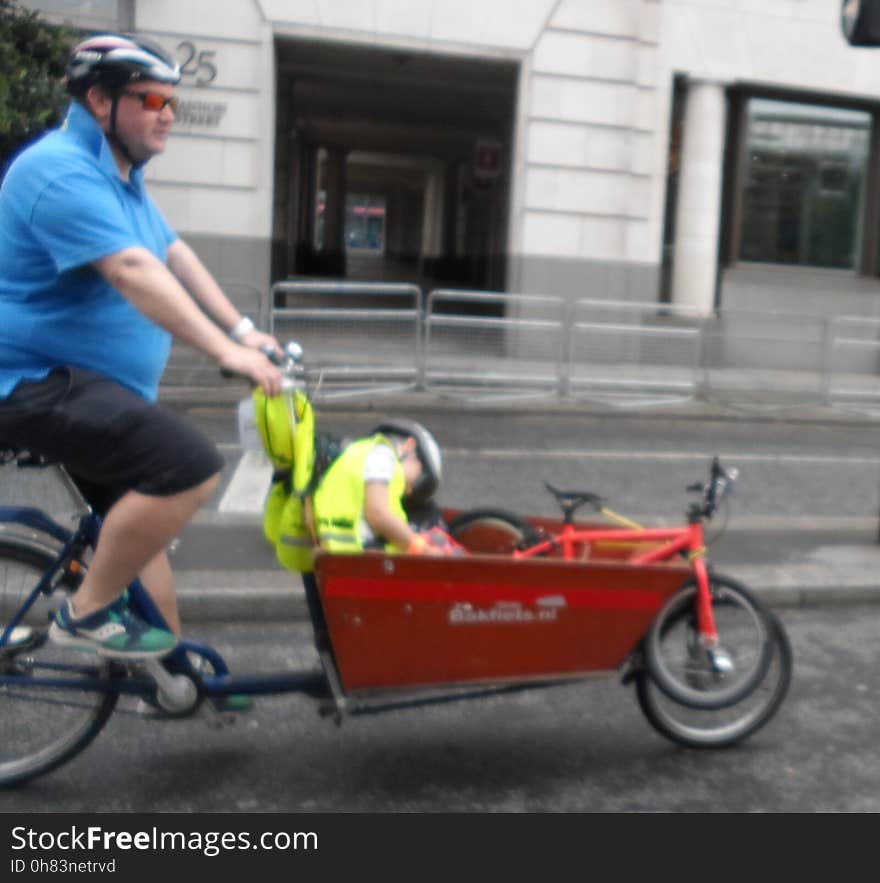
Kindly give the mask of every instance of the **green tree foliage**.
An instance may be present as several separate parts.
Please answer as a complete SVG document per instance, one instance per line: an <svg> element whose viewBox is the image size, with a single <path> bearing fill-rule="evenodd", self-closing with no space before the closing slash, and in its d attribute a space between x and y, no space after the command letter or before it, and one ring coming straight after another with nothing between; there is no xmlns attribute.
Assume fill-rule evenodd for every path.
<svg viewBox="0 0 880 883"><path fill-rule="evenodd" d="M72 30L51 26L43 21L37 13L23 9L12 0L0 0L0 173L14 153L47 128L59 123L66 101L62 80L69 51L75 36Z"/></svg>

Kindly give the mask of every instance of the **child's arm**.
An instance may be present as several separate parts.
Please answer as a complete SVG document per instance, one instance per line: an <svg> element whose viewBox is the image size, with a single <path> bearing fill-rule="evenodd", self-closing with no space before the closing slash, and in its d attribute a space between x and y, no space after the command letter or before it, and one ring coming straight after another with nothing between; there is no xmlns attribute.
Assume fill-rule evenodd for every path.
<svg viewBox="0 0 880 883"><path fill-rule="evenodd" d="M402 551L414 553L440 554L439 550L428 544L425 539L411 529L407 522L396 516L390 509L388 503L388 485L383 482L366 482L364 515L368 524L375 534L382 537Z"/></svg>

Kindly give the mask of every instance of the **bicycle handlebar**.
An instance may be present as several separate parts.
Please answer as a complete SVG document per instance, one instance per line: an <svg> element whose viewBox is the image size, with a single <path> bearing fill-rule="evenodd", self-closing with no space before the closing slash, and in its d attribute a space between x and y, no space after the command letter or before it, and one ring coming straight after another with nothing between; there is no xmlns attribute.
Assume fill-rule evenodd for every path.
<svg viewBox="0 0 880 883"><path fill-rule="evenodd" d="M702 499L700 504L695 504L697 513L702 517L709 519L714 515L724 497L731 492L739 473L736 468L725 470L721 465L719 458L714 456L710 466L709 481L688 486L688 490L702 493Z"/></svg>
<svg viewBox="0 0 880 883"><path fill-rule="evenodd" d="M302 362L304 349L297 341L290 341L283 347L283 355L278 355L274 347L267 345L259 348L268 360L281 369L283 377L282 384L282 392L301 387L305 384L305 369ZM231 379L241 376L235 372L220 368L220 373L224 378Z"/></svg>

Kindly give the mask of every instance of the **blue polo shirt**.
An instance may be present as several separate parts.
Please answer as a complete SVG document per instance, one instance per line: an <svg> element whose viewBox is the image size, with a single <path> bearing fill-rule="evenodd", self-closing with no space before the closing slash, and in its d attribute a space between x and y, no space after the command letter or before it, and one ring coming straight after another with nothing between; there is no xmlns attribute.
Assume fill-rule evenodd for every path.
<svg viewBox="0 0 880 883"><path fill-rule="evenodd" d="M132 246L146 247L164 263L168 247L177 237L144 189L142 168L132 169L129 183L121 179L105 136L92 116L74 101L61 128L51 131L25 150L12 162L0 188L0 399L8 396L20 380L42 378L56 365L71 364L111 377L145 398L155 400L170 348L170 335L137 310L90 266L93 261Z"/></svg>

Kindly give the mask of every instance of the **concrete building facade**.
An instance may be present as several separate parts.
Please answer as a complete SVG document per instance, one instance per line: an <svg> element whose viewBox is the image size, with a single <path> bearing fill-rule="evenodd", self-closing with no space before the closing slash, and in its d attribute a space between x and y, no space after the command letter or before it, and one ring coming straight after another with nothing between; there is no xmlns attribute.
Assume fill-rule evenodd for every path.
<svg viewBox="0 0 880 883"><path fill-rule="evenodd" d="M133 27L176 51L183 67L182 106L169 150L148 167L151 190L175 227L194 245L218 277L253 284L265 297L274 281L291 276L407 280L436 285L684 304L697 310L771 308L798 313L879 313L880 54L851 48L840 35L840 0L562 0L111 0L88 3L55 1L26 4L85 27Z"/></svg>

